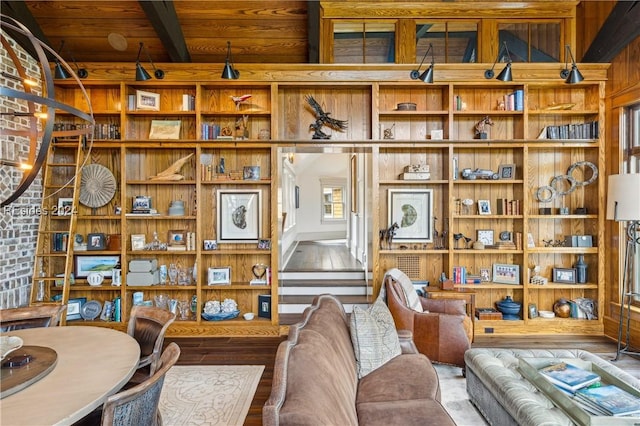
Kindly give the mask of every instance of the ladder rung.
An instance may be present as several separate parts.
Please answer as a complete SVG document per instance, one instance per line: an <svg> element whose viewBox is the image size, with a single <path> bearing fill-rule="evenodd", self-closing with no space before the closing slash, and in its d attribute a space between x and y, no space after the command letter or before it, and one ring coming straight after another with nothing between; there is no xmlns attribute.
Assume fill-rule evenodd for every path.
<svg viewBox="0 0 640 426"><path fill-rule="evenodd" d="M57 253L42 253L36 254L36 257L44 257L42 258L49 257L66 257L67 253L65 252L61 252Z"/></svg>
<svg viewBox="0 0 640 426"><path fill-rule="evenodd" d="M76 167L76 164L74 163L47 163L47 167Z"/></svg>

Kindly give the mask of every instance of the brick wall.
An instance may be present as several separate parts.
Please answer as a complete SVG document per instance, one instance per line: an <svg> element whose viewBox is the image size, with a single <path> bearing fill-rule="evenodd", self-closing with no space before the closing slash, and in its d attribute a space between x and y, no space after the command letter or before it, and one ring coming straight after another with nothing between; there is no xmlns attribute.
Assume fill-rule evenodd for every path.
<svg viewBox="0 0 640 426"><path fill-rule="evenodd" d="M28 305L31 288L37 233L40 217L34 213L41 204L42 184L41 176L38 177L21 197L11 204L2 208L0 212L0 309L16 307ZM27 138L7 136L0 131L0 157L4 159L26 159L29 151L29 142ZM22 171L16 168L0 165L0 199L5 200L17 186L22 177ZM30 78L41 81L39 63L24 52L6 33L2 32L2 36L9 42ZM27 111L26 102L22 100L3 96L0 99L0 112ZM5 49L0 49L0 71L18 76L13 62ZM0 121L0 129L23 128L27 120L23 118L1 116ZM22 91L22 84L6 78L0 75L0 85ZM32 91L39 94L39 87Z"/></svg>

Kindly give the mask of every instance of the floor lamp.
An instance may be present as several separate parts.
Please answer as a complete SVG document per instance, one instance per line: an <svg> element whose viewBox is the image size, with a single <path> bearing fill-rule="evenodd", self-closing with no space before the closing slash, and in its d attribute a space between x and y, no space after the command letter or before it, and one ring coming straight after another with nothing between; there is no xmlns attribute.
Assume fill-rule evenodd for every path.
<svg viewBox="0 0 640 426"><path fill-rule="evenodd" d="M626 222L626 242L623 275L620 285L620 310L616 356L614 360L618 360L621 354L627 354L640 356L640 351L632 350L630 344L630 329L631 307L634 297L640 294L634 287L634 261L637 248L640 244L640 236L638 232L640 225L640 174L617 174L609 176L608 181L607 206L606 219L618 222ZM626 337L623 344L622 335L626 322Z"/></svg>

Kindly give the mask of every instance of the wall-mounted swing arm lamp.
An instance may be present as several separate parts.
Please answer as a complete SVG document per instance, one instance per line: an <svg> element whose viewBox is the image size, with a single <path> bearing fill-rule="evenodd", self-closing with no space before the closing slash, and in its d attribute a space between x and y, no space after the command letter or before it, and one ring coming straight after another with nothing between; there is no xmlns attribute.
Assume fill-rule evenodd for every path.
<svg viewBox="0 0 640 426"><path fill-rule="evenodd" d="M497 56L491 69L485 71L484 75L486 79L490 79L494 77L494 69L498 61L500 60L503 49L505 50L507 60L507 64L503 70L499 73L496 79L504 82L508 82L512 81L512 73L511 68L512 62L508 48L506 42L504 42L500 49Z"/></svg>
<svg viewBox="0 0 640 426"><path fill-rule="evenodd" d="M426 83L433 83L434 65L435 61L433 53L433 47L431 43L430 43L428 48L420 63L418 68L415 70L411 70L410 75L411 79L417 80L418 79ZM420 69L430 51L431 53L431 63L428 69L420 75Z"/></svg>
<svg viewBox="0 0 640 426"><path fill-rule="evenodd" d="M234 68L233 63L231 56L231 42L227 40L227 52L225 64L222 73L221 78L226 79L239 79L240 72Z"/></svg>
<svg viewBox="0 0 640 426"><path fill-rule="evenodd" d="M639 273L635 270L635 263L636 253L640 244L640 174L616 174L608 176L608 184L606 218L618 222L626 222L626 246L622 279L619 285L620 308L619 317L616 360L623 354L640 355L639 351L631 349L630 342L630 330L631 306L636 298L640 294L634 283L634 278ZM623 340L623 330L626 325L626 336Z"/></svg>
<svg viewBox="0 0 640 426"><path fill-rule="evenodd" d="M163 79L165 74L163 70L156 68L147 49L144 46L143 42L140 42L136 62L136 73L135 77L136 81L145 81L151 79L151 75L143 68L140 62L140 58L143 48L146 53L149 61L154 69L154 76L158 79Z"/></svg>
<svg viewBox="0 0 640 426"><path fill-rule="evenodd" d="M55 60L54 77L57 79L67 79L72 77L57 58ZM71 51L68 48L67 50L75 66L78 77L83 79L88 77L88 71L83 68L79 68L79 67ZM60 47L58 51L58 55L62 55L61 54L66 42L62 39Z"/></svg>
<svg viewBox="0 0 640 426"><path fill-rule="evenodd" d="M13 167L15 168L19 168L23 170L28 170L32 169L33 166L23 162L19 162L14 160L2 159L0 159L0 165L5 166Z"/></svg>
<svg viewBox="0 0 640 426"><path fill-rule="evenodd" d="M565 67L560 73L561 78L565 79L565 83L570 84L576 84L584 80L583 76L578 69L575 60L573 56L569 45L567 44L565 47ZM568 60L570 56L572 63L572 67L570 71L568 68Z"/></svg>

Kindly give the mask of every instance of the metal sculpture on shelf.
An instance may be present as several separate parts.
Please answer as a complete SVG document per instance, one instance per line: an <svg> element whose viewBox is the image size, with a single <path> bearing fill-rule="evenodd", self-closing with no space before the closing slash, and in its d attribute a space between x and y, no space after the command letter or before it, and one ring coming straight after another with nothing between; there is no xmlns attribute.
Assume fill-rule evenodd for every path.
<svg viewBox="0 0 640 426"><path fill-rule="evenodd" d="M346 130L348 122L345 120L339 120L330 117L331 112L324 112L322 108L318 103L311 95L308 95L304 98L314 111L316 121L309 126L310 130L315 130L312 139L330 139L331 135L325 133L321 130L324 125L335 130L342 131Z"/></svg>
<svg viewBox="0 0 640 426"><path fill-rule="evenodd" d="M380 249L391 249L392 243L397 230L400 228L397 222L394 222L389 228L380 230L379 232L380 244Z"/></svg>
<svg viewBox="0 0 640 426"><path fill-rule="evenodd" d="M486 139L488 138L487 133L485 127L487 126L491 126L495 125L491 118L487 115L487 116L483 117L479 122L475 124L475 138L478 139Z"/></svg>

